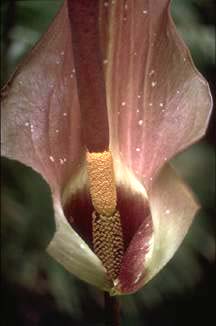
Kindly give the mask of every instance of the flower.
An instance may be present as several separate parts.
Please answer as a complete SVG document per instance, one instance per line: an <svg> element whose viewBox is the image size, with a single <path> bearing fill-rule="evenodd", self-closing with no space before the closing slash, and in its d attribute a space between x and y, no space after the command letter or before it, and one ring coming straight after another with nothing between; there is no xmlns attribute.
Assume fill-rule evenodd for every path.
<svg viewBox="0 0 216 326"><path fill-rule="evenodd" d="M106 125L99 136L94 134L94 129L88 121L103 117L102 114L86 117L80 108L80 102L90 99L78 97L77 80L72 43L74 33L71 24L70 0L64 4L45 34L14 74L2 91L2 155L19 161L31 167L41 175L50 186L55 214L56 230L47 249L48 253L74 275L113 294L126 294L136 291L150 280L171 259L184 237L198 208L196 201L188 188L178 177L168 162L175 154L181 151L204 135L208 123L212 102L207 82L194 68L189 52L177 34L169 12L169 0L153 1L128 1L125 7L121 1L100 2L99 24L106 85L109 127L107 132ZM86 144L101 146L101 139L105 141L109 130L109 147L97 153L89 153L86 149ZM99 185L108 181L109 186L100 197L97 191ZM108 192L112 206L102 208ZM117 238L117 255L110 248ZM113 276L118 271L116 277L110 277L108 268ZM92 135L82 139L83 129L85 135Z"/></svg>

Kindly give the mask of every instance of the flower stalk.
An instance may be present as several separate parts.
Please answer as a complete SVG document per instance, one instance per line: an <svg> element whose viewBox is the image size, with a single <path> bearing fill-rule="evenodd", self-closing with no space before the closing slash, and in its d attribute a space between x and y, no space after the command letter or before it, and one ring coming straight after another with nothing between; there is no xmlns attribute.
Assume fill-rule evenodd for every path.
<svg viewBox="0 0 216 326"><path fill-rule="evenodd" d="M120 326L120 306L119 302L118 297L110 296L106 291L104 294L105 318L106 318L105 320L106 324L104 325L109 326Z"/></svg>

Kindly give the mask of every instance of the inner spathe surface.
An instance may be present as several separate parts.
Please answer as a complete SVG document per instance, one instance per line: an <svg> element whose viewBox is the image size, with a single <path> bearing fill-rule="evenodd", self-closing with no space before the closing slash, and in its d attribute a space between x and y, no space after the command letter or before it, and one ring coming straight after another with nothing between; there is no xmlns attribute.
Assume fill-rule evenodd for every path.
<svg viewBox="0 0 216 326"><path fill-rule="evenodd" d="M142 223L148 218L148 224L150 211L147 199L141 194L137 192L133 192L130 188L122 186L117 186L117 210L119 211L122 225L123 237L124 242L124 246L125 252L128 247L133 237ZM76 193L72 194L67 200L64 206L64 211L65 215L69 222L76 232L87 242L89 246L93 249L92 228L92 213L94 210L88 190L87 186Z"/></svg>

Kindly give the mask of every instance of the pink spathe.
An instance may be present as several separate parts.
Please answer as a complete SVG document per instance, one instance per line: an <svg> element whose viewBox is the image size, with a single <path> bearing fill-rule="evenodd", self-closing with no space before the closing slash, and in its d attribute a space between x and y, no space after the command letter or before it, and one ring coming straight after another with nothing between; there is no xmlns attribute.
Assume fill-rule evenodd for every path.
<svg viewBox="0 0 216 326"><path fill-rule="evenodd" d="M43 37L21 64L2 91L2 155L19 161L37 171L49 184L52 194L55 213L56 229L47 251L70 272L85 281L114 294L126 294L136 291L152 278L171 258L177 250L190 226L198 206L189 190L178 177L168 162L172 157L202 137L206 131L212 106L212 101L207 82L195 69L188 50L178 35L170 15L168 0L128 0L126 8L123 1L109 1L107 6L101 0L98 19L105 84L109 130L104 129L105 133L109 131L109 147L113 156L118 198L117 207L120 211L126 248L118 278L113 282L108 280L104 266L92 250L91 227L91 215L92 205L89 199L85 156L86 152L85 134L87 117L79 108L83 100L79 98L77 88L77 73L75 68L72 44L73 34L68 7L69 0L64 4ZM90 129L93 136L89 140L92 145L95 136Z"/></svg>

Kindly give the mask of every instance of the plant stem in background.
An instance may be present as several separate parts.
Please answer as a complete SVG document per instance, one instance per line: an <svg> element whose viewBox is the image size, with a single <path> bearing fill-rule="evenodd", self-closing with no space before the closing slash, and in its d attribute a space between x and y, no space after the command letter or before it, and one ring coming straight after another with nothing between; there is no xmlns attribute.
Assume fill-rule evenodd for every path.
<svg viewBox="0 0 216 326"><path fill-rule="evenodd" d="M105 316L105 325L108 326L120 326L120 305L117 297L115 296L110 296L109 293L105 292L104 294L104 298Z"/></svg>

